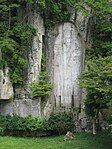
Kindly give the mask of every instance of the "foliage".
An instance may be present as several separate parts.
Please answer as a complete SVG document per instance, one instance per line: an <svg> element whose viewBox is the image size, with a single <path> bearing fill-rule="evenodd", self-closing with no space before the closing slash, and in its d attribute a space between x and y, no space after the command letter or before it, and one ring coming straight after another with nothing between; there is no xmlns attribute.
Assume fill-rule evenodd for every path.
<svg viewBox="0 0 112 149"><path fill-rule="evenodd" d="M98 1L90 0L84 0L82 1L77 3L76 5L77 9L80 9L87 12L88 11L88 7L92 9L91 10L88 15L93 19L93 26L91 26L91 30L93 41L92 48L87 50L86 53L86 58L100 57L99 56L99 55L103 57L108 56L112 54L112 21L112 2L109 0L96 0Z"/></svg>
<svg viewBox="0 0 112 149"><path fill-rule="evenodd" d="M55 0L47 0L46 5L45 13L46 21L46 27L51 28L49 27L53 26L58 23L62 22L69 21L70 17L70 13L68 9L68 7L73 7L76 1L74 0L57 0L59 1Z"/></svg>
<svg viewBox="0 0 112 149"><path fill-rule="evenodd" d="M31 83L31 85L30 86L33 98L40 97L44 97L50 95L52 88L51 82L50 84L46 79L46 73L42 73L40 74L40 78L39 82L35 82Z"/></svg>
<svg viewBox="0 0 112 149"><path fill-rule="evenodd" d="M49 96L51 92L52 88L52 84L48 82L48 75L46 71L46 64L44 54L43 54L42 58L41 67L41 71L39 77L39 81L37 82L32 82L30 85L30 87L32 95L33 98L40 97L42 97Z"/></svg>
<svg viewBox="0 0 112 149"><path fill-rule="evenodd" d="M37 3L38 6L41 11L43 10L44 12L45 8L45 0L38 0Z"/></svg>
<svg viewBox="0 0 112 149"><path fill-rule="evenodd" d="M24 69L26 68L26 60L25 55L28 55L25 53L27 53L32 41L32 39L35 34L35 30L32 26L28 24L24 24L20 22L19 23L19 18L17 13L18 9L22 6L21 2L17 1L16 2L12 1L3 0L1 1L0 2L1 21L0 24L0 46L2 53L1 65L0 65L2 68L6 68L4 67L7 66L10 68L10 77L13 84L15 86L23 84L24 77L23 70Z"/></svg>
<svg viewBox="0 0 112 149"><path fill-rule="evenodd" d="M53 86L49 83L44 81L38 81L40 82L35 82L31 83L31 86L30 86L33 98L40 97L44 97L50 95L52 87Z"/></svg>
<svg viewBox="0 0 112 149"><path fill-rule="evenodd" d="M43 131L47 129L47 120L43 118L35 117L27 116L29 117L24 118L16 115L12 116L6 115L8 116L0 116L0 123L3 127L4 125L5 131L11 130L14 131L22 131L20 130L25 131L29 131L27 132L32 131Z"/></svg>
<svg viewBox="0 0 112 149"><path fill-rule="evenodd" d="M21 24L15 24L15 25L12 30L14 35L15 35L15 40L17 40L17 41L21 47L26 47L24 48L28 47L25 45L29 45L29 47L32 41L33 35L35 35L35 29L29 24L23 24L25 25ZM21 50L23 50L22 48ZM13 36L12 37L13 39Z"/></svg>
<svg viewBox="0 0 112 149"><path fill-rule="evenodd" d="M72 113L68 112L70 113L65 112L64 113L52 114L49 119L48 121L49 129L50 129L55 133L61 134L65 133L69 130L70 131L74 131L74 124L73 117Z"/></svg>
<svg viewBox="0 0 112 149"><path fill-rule="evenodd" d="M112 9L111 5L112 5L111 1L107 0L108 1L102 0L96 0L98 1L90 0L82 0L84 1L80 1L77 5L81 10L85 11L87 7L91 8L90 14L88 14L93 21L93 26L91 26L92 40L93 40L91 48L86 50L86 60L87 70L83 73L82 74L80 79L81 85L82 87L86 89L87 93L87 96L85 102L85 108L86 112L88 115L93 117L93 126L98 120L99 116L99 112L109 107L111 103L112 99L112 84L111 86L112 78L112 55L111 57L112 51L112 35L111 37L112 31L112 27L111 22L112 24L112 19L111 12L112 14Z"/></svg>
<svg viewBox="0 0 112 149"><path fill-rule="evenodd" d="M0 136L3 136L4 134L4 127L1 127L0 125Z"/></svg>
<svg viewBox="0 0 112 149"><path fill-rule="evenodd" d="M48 131L52 132L51 134L55 132L55 133L60 134L65 133L69 130L73 130L74 126L73 118L71 114L72 113L62 113L60 114L52 114L48 120L44 118L36 117L29 116L24 118L16 115L12 116L6 115L8 116L4 116L0 115L0 131L1 135L5 132L6 135L8 131L9 132L12 131L13 133L20 132L22 131L23 133L26 132L30 133L31 132Z"/></svg>
<svg viewBox="0 0 112 149"><path fill-rule="evenodd" d="M81 86L87 90L87 98L85 102L86 110L87 114L94 117L95 115L96 117L96 112L101 110L102 109L108 108L109 104L112 99L112 84L111 86L112 78L112 56L104 58L100 58L96 60L89 60L87 63L87 69L83 74L82 72L81 81Z"/></svg>

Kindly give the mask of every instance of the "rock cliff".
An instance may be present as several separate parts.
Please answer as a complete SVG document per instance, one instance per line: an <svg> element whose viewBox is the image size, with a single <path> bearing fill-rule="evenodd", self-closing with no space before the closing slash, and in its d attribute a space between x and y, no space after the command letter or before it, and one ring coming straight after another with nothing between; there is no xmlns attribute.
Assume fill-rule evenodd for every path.
<svg viewBox="0 0 112 149"><path fill-rule="evenodd" d="M1 114L17 114L23 116L31 115L38 116L43 116L43 115L47 116L54 110L67 109L74 108L80 108L81 106L82 94L82 90L80 89L78 77L84 68L85 47L85 43L88 42L89 34L89 21L90 21L88 17L84 17L82 13L71 9L72 10L70 19L68 22L64 22L56 25L50 29L46 29L45 24L44 26L44 21L40 14L35 12L32 16L30 21L33 26L36 30L36 34L33 40L32 45L29 51L28 56L28 64L27 79L25 85L22 89L24 92L24 96L21 97L22 99L17 98L11 101L3 101L4 98L8 100L14 98L13 88L8 75L8 68L5 68L5 70L0 70L1 75L0 82L0 110ZM41 69L41 64L42 54L43 50L46 54L46 69L49 75L49 81L53 84L53 88L51 96L46 98L44 105L43 107L42 105L40 97L34 101L30 98L25 96L25 94L29 94L29 90L28 85L34 81L38 81L39 77L39 73ZM19 94L23 94L19 89L18 92Z"/></svg>

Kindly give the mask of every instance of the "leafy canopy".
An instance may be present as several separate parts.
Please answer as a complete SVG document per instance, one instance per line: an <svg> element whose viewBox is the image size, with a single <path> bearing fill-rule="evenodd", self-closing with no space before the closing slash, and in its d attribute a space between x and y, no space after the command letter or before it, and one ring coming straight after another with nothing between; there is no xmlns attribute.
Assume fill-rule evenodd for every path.
<svg viewBox="0 0 112 149"><path fill-rule="evenodd" d="M27 62L26 59L25 55L27 55L28 50L31 44L33 36L35 35L35 29L30 25L29 25L26 20L26 23L22 23L25 21L21 20L20 19L18 13L19 9L23 7L25 1L18 1L20 0L15 1L11 0L12 1L6 0L1 0L0 3L1 22L0 23L0 46L2 53L2 58L0 61L0 66L3 70L7 65L10 69L9 75L14 86L22 85L25 78L23 71L26 67Z"/></svg>
<svg viewBox="0 0 112 149"><path fill-rule="evenodd" d="M86 88L87 92L87 97L85 102L85 106L87 114L92 115L90 116L95 116L97 110L99 111L103 109L108 108L111 100L112 100L112 66L112 56L107 57L103 58L101 56L100 58L93 60L89 60L87 63L87 70L81 74L80 83L83 88Z"/></svg>

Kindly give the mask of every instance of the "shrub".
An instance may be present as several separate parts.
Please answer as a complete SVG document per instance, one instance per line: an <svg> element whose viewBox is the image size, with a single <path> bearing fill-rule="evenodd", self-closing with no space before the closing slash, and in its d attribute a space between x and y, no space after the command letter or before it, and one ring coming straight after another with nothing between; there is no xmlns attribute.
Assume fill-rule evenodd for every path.
<svg viewBox="0 0 112 149"><path fill-rule="evenodd" d="M0 136L3 136L4 134L4 132L5 128L0 126Z"/></svg>
<svg viewBox="0 0 112 149"><path fill-rule="evenodd" d="M39 76L39 80L40 81L36 82L35 81L30 84L31 94L33 98L41 97L41 99L45 98L45 97L50 95L52 90L53 85L48 81L49 76L46 71L46 59L44 54L42 54L41 65L41 71Z"/></svg>
<svg viewBox="0 0 112 149"><path fill-rule="evenodd" d="M60 134L66 133L68 130L71 131L75 130L74 129L74 123L72 113L68 112L70 113L63 112L65 113L53 114L51 115L48 121L48 123L49 129L55 133Z"/></svg>
<svg viewBox="0 0 112 149"><path fill-rule="evenodd" d="M38 82L33 82L30 84L31 94L33 98L41 97L42 98L50 95L52 89L52 85L47 81L45 80L41 80Z"/></svg>
<svg viewBox="0 0 112 149"><path fill-rule="evenodd" d="M73 118L71 113L63 113L59 114L52 114L49 119L49 120L44 119L46 118L35 117L29 116L24 118L17 115L12 116L6 115L8 116L4 116L0 115L0 135L3 135L5 133L6 135L27 136L41 136L45 135L60 134L66 133L68 130L73 131L74 127L74 123Z"/></svg>
<svg viewBox="0 0 112 149"><path fill-rule="evenodd" d="M4 128L6 131L6 133L12 131L10 132L21 131L27 132L40 131L45 131L47 128L47 120L44 118L35 117L29 116L24 118L16 115L12 116L6 115L8 116L0 116L0 125L3 126L4 126Z"/></svg>
<svg viewBox="0 0 112 149"><path fill-rule="evenodd" d="M26 118L26 129L32 131L45 131L47 128L47 120L44 118L36 117L32 117L30 116Z"/></svg>

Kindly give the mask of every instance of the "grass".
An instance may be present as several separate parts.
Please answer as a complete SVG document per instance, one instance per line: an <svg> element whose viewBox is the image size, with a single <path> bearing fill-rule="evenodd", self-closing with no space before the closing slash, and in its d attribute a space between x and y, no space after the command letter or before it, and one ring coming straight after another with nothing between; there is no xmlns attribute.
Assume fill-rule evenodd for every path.
<svg viewBox="0 0 112 149"><path fill-rule="evenodd" d="M80 134L76 134L74 140L64 141L64 136L54 137L36 138L27 138L9 137L0 137L0 149L111 149L112 147L112 135L110 134L106 134L106 133L93 136L92 134L82 133L78 133Z"/></svg>

